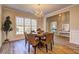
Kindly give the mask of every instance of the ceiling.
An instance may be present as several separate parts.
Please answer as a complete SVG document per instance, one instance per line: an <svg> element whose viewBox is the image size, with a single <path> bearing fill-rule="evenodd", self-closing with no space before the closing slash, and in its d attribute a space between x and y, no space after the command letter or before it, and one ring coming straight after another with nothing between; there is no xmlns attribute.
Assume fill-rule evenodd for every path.
<svg viewBox="0 0 79 59"><path fill-rule="evenodd" d="M21 11L28 12L34 14L36 9L39 9L38 4L5 4L4 6L15 9ZM40 4L41 10L43 11L44 15L46 15L50 13L58 10L66 7L72 5L70 4Z"/></svg>

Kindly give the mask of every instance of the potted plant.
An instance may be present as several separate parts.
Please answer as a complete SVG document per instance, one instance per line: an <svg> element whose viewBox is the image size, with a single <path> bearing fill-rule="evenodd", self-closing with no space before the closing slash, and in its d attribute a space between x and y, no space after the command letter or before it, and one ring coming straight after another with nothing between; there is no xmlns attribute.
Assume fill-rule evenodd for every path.
<svg viewBox="0 0 79 59"><path fill-rule="evenodd" d="M6 40L4 41L9 41L8 37L7 39L8 35L8 31L9 32L13 30L11 26L12 22L10 20L10 16L7 16L6 19L3 24L2 28L6 35Z"/></svg>

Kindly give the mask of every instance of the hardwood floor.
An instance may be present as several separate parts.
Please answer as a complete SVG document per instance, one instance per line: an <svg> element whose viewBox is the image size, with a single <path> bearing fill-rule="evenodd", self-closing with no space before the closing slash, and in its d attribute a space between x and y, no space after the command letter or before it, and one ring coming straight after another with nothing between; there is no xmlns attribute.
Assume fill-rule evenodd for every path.
<svg viewBox="0 0 79 59"><path fill-rule="evenodd" d="M73 44L68 43L67 39L65 42L64 40L61 39L61 40L58 41L57 37L55 39L57 40L55 40L55 44L52 51L49 48L48 53L46 53L45 48L41 48L41 49L37 48L37 50L36 50L37 54L79 54L79 46ZM27 46L28 44L25 46L25 40L14 41L14 42L5 43L5 44L4 43L2 47L0 52L1 54L33 54L34 53L34 51L31 45L31 52L30 53L28 53L28 51L27 51L28 48ZM63 43L61 43L63 41ZM62 40L62 41L61 41ZM61 41L61 42L60 41Z"/></svg>

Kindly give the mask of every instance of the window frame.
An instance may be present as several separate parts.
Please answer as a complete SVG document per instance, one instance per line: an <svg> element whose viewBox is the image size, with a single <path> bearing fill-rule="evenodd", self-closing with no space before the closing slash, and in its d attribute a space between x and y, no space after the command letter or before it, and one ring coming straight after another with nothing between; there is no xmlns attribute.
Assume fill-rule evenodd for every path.
<svg viewBox="0 0 79 59"><path fill-rule="evenodd" d="M34 29L36 31L37 28L37 20L36 19L26 18L26 17L19 17L19 16L16 16L16 35L23 34L24 32L31 33L32 30ZM20 26L17 24L19 22L21 22L19 21L17 22L17 18L19 19L19 18L23 18L23 24L22 24L23 30L22 33L17 33L17 27ZM26 30L27 27L29 30ZM29 22L27 22L29 20ZM33 20L35 20L33 21ZM34 22L35 21L35 23ZM35 23L36 23L36 24ZM34 26L34 27L33 27ZM35 29L34 29L35 28Z"/></svg>

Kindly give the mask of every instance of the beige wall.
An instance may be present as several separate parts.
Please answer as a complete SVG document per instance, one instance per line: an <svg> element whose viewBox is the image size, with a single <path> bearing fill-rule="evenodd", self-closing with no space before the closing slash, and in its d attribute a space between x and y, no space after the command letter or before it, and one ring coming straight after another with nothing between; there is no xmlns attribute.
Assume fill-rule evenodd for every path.
<svg viewBox="0 0 79 59"><path fill-rule="evenodd" d="M70 42L72 43L79 44L79 4L78 6L72 7L70 10Z"/></svg>
<svg viewBox="0 0 79 59"><path fill-rule="evenodd" d="M37 21L37 25L38 23L37 28L42 28L40 29L44 30L44 18L38 18Z"/></svg>
<svg viewBox="0 0 79 59"><path fill-rule="evenodd" d="M6 16L10 16L11 18L12 23L13 31L9 32L8 39L9 37L10 41L16 40L16 28L15 17L18 16L30 18L35 19L37 19L35 16L29 13L26 13L22 12L9 8L3 7L3 23L4 21ZM2 35L4 35L2 37L4 42L5 36L5 34L4 31Z"/></svg>

